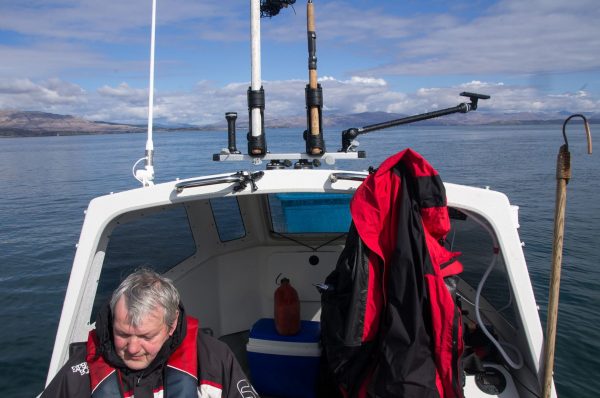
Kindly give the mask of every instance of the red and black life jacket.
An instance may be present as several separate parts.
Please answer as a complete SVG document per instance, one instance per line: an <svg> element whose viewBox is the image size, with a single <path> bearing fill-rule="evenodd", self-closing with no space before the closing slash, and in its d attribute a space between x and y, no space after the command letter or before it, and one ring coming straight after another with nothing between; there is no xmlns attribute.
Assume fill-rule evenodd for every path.
<svg viewBox="0 0 600 398"><path fill-rule="evenodd" d="M187 329L181 345L170 355L166 366L164 386L158 386L154 391L154 396L163 397L162 391L167 389L169 396L188 398L198 398L198 393L198 354L197 346L198 320L191 317L186 317ZM122 381L118 370L108 364L101 355L97 355L97 349L99 345L99 340L94 329L89 333L87 345L87 361L89 369L91 386L91 397L96 398L120 398ZM133 391L124 391L123 397L129 397L133 396Z"/></svg>
<svg viewBox="0 0 600 398"><path fill-rule="evenodd" d="M461 313L443 279L462 272L462 264L456 260L459 253L449 251L442 245L450 227L444 186L436 170L416 152L407 149L385 160L376 172L370 175L357 190L351 202L352 225L335 269L325 280L326 289L322 294L322 340L327 363L345 397L418 397L463 398L459 363L463 348Z"/></svg>

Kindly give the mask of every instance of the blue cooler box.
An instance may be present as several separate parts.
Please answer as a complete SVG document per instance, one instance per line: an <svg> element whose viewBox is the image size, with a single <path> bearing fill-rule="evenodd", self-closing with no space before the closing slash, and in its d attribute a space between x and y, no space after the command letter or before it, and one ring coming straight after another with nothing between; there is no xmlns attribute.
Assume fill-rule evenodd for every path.
<svg viewBox="0 0 600 398"><path fill-rule="evenodd" d="M250 331L247 352L252 383L259 394L285 398L314 398L320 361L320 323L312 321L301 321L301 329L298 334L291 336L281 336L276 332L274 320L269 318L263 318L256 322Z"/></svg>

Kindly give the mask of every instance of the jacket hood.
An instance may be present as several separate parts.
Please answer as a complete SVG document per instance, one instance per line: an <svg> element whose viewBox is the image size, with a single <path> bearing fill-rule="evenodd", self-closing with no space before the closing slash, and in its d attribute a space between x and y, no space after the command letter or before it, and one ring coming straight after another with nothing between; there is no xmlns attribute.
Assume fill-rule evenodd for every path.
<svg viewBox="0 0 600 398"><path fill-rule="evenodd" d="M369 249L373 251L385 261L389 260L389 253L393 253L396 240L395 222L398 218L398 208L394 205L399 200L402 182L399 169L404 169L406 173L414 177L415 185L409 187L414 193L416 202L419 206L424 229L436 240L444 239L450 230L450 223L446 204L445 189L437 171L417 152L408 148L385 160L374 173L370 174L366 180L357 188L350 205L351 209L352 219L362 239Z"/></svg>

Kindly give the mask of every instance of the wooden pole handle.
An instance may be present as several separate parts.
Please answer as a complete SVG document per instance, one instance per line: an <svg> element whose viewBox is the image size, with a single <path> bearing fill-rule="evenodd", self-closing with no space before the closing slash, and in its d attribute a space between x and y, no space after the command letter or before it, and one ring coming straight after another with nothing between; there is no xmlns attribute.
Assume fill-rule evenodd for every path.
<svg viewBox="0 0 600 398"><path fill-rule="evenodd" d="M558 311L563 244L565 218L566 200L566 187L570 174L570 156L568 151L564 145L559 152L557 164L557 179L555 213L551 277L549 293L548 312L546 328L546 339L544 349L545 366L544 370L543 387L543 398L549 398L551 394L555 352Z"/></svg>

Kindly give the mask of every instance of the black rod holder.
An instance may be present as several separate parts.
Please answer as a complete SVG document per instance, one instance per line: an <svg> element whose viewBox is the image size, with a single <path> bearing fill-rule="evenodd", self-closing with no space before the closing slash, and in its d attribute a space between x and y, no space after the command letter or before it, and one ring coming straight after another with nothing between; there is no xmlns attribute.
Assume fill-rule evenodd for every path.
<svg viewBox="0 0 600 398"><path fill-rule="evenodd" d="M412 123L457 113L465 113L476 110L479 99L489 99L490 95L479 94L467 92L461 92L461 96L469 97L471 103L462 103L456 106L439 110L411 116L380 123L365 126L361 128L352 128L342 131L342 147L340 152L347 152L351 146L351 142L359 135L368 133L374 131L392 127L400 125Z"/></svg>
<svg viewBox="0 0 600 398"><path fill-rule="evenodd" d="M263 87L258 90L253 90L250 86L247 92L247 96L249 116L249 131L247 135L248 145L248 155L255 157L265 155L267 152L267 147L265 138L264 119L265 99L265 95ZM253 135L252 128L253 123L252 110L257 108L260 110L261 120L261 134L256 136Z"/></svg>
<svg viewBox="0 0 600 398"><path fill-rule="evenodd" d="M227 112L225 115L228 125L228 149L230 153L235 154L239 154L240 152L236 146L236 127L235 125L237 117L237 112Z"/></svg>
<svg viewBox="0 0 600 398"><path fill-rule="evenodd" d="M325 145L322 128L323 124L322 119L322 111L323 99L322 88L320 84L318 84L316 89L311 88L310 85L306 85L305 92L306 107L307 129L304 133L304 139L306 142L306 153L310 155L318 155L325 152Z"/></svg>

